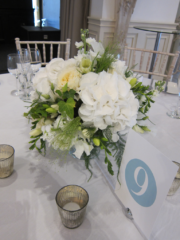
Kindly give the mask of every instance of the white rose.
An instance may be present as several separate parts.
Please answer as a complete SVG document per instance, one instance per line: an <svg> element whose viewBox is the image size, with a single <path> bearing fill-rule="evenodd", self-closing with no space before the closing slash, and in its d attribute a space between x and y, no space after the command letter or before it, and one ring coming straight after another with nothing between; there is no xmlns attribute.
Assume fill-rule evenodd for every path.
<svg viewBox="0 0 180 240"><path fill-rule="evenodd" d="M43 94L49 94L51 90L51 86L49 81L46 79L44 79L44 80L38 83L36 87L36 89L37 91L42 93Z"/></svg>
<svg viewBox="0 0 180 240"><path fill-rule="evenodd" d="M57 77L56 88L57 89L61 90L67 82L68 85L68 88L72 89L77 90L78 86L79 88L79 83L81 75L77 70L77 68L75 67L68 67L66 68L65 68L61 71L59 73Z"/></svg>
<svg viewBox="0 0 180 240"><path fill-rule="evenodd" d="M53 83L57 82L56 81L58 72L64 67L64 60L61 58L54 58L56 59L52 59L46 66L46 69L48 77L49 80Z"/></svg>
<svg viewBox="0 0 180 240"><path fill-rule="evenodd" d="M31 100L32 102L37 99L38 99L39 96L36 91L31 91Z"/></svg>
<svg viewBox="0 0 180 240"><path fill-rule="evenodd" d="M35 89L36 87L40 82L48 79L48 77L46 69L43 70L37 73L36 74L33 79L33 85Z"/></svg>

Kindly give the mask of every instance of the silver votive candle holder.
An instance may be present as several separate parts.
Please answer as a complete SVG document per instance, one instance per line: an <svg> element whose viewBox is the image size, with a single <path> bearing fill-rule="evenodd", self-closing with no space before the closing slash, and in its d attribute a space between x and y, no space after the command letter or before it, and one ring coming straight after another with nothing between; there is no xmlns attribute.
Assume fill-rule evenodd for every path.
<svg viewBox="0 0 180 240"><path fill-rule="evenodd" d="M3 144L1 144L0 147L0 178L4 178L8 177L12 174L13 170L14 162L14 155L15 151L13 147L9 145Z"/></svg>
<svg viewBox="0 0 180 240"><path fill-rule="evenodd" d="M84 219L85 214L87 205L89 200L89 196L86 190L79 186L75 185L69 185L60 189L56 195L56 201L61 219L62 222L65 227L73 229L79 227L82 223Z"/></svg>
<svg viewBox="0 0 180 240"><path fill-rule="evenodd" d="M168 194L168 196L174 195L180 186L180 163L173 161L179 168L176 175L170 188Z"/></svg>

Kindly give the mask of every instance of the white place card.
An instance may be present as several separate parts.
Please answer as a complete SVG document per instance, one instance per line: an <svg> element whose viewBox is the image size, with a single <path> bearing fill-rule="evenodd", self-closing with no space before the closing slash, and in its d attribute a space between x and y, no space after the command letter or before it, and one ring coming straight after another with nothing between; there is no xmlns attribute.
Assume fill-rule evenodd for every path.
<svg viewBox="0 0 180 240"><path fill-rule="evenodd" d="M130 209L132 213L135 222L139 228L144 234L148 239L151 232L156 218L163 202L167 195L178 169L179 168L158 150L147 141L139 134L132 130L130 130L126 144L125 150L121 166L119 178L121 185L117 182L116 186L115 191L118 197L125 207Z"/></svg>

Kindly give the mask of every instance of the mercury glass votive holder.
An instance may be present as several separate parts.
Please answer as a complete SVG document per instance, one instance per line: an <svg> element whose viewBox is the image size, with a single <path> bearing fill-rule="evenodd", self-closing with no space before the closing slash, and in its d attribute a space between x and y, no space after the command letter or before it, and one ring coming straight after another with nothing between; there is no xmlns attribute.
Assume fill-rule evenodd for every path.
<svg viewBox="0 0 180 240"><path fill-rule="evenodd" d="M167 195L169 196L174 195L180 186L180 163L175 162L173 161L179 168L175 177L171 186Z"/></svg>
<svg viewBox="0 0 180 240"><path fill-rule="evenodd" d="M89 196L86 190L79 186L75 185L69 185L64 187L59 190L56 196L56 201L61 219L64 226L71 229L79 227L82 223L84 219L85 214L87 205L89 200Z"/></svg>
<svg viewBox="0 0 180 240"><path fill-rule="evenodd" d="M0 178L4 178L8 177L12 174L13 170L14 162L14 153L15 151L13 147L9 145L3 144L1 144L0 147Z"/></svg>

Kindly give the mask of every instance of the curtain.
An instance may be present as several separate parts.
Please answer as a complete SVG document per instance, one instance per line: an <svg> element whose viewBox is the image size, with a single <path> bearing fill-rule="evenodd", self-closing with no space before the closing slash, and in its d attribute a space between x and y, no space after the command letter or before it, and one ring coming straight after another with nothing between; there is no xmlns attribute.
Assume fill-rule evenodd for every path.
<svg viewBox="0 0 180 240"><path fill-rule="evenodd" d="M88 24L87 18L89 14L89 12L90 0L61 0L60 5L60 23L61 37L61 41L66 41L67 37L71 39L70 56L70 57L74 57L77 53L77 50L75 46L75 42L81 40L80 37L80 29L83 28L87 28ZM64 48L61 52L61 57L64 58L65 54L65 50Z"/></svg>

